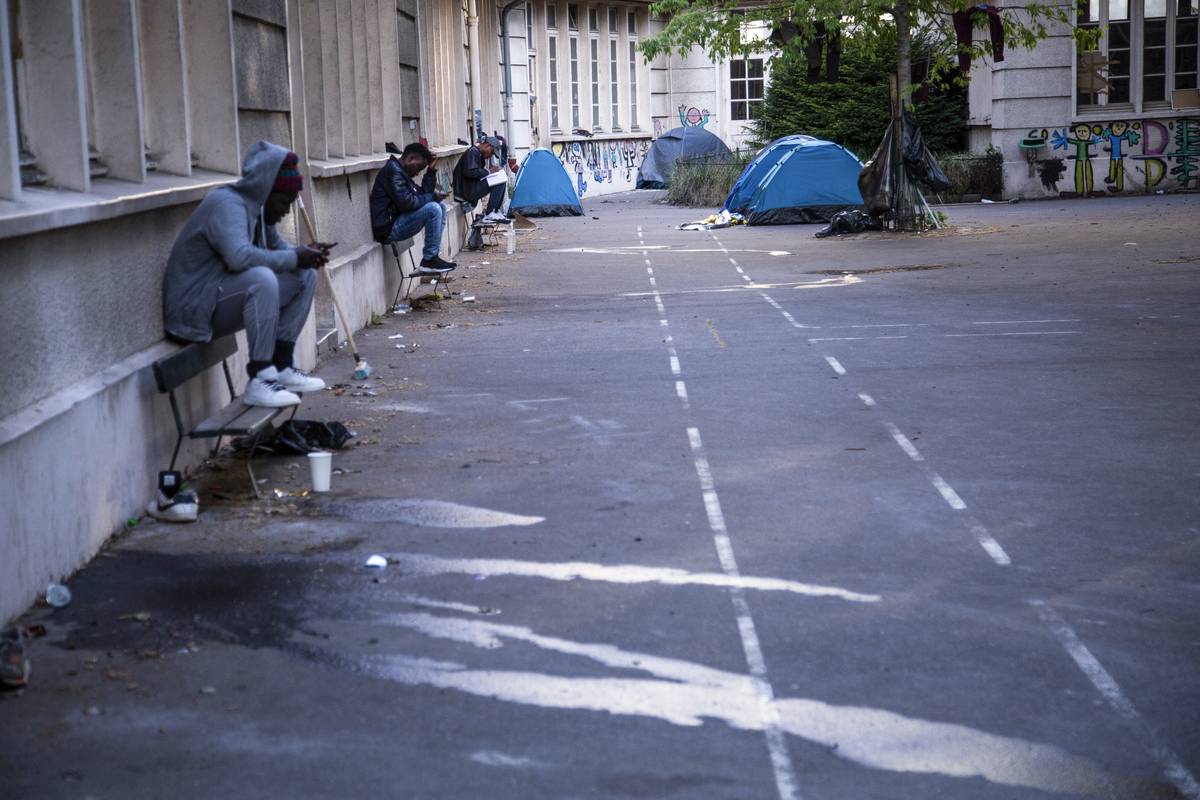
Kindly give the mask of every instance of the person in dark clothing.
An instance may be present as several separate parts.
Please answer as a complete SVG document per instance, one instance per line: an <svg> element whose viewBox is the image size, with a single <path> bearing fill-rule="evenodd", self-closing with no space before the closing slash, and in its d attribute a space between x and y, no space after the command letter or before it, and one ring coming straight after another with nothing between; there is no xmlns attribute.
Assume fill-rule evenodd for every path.
<svg viewBox="0 0 1200 800"><path fill-rule="evenodd" d="M425 274L450 272L456 265L439 257L445 213L441 201L447 195L436 188L436 159L425 145L415 142L406 146L398 159L394 154L399 150L390 142L387 149L393 154L377 174L369 199L372 229L375 240L383 244L409 238L423 229L425 234L421 261L418 271ZM425 175L419 188L413 179L423 169Z"/></svg>
<svg viewBox="0 0 1200 800"><path fill-rule="evenodd" d="M489 162L500 148L500 141L494 137L485 137L476 145L471 147L463 154L455 168L453 176L453 186L456 197L474 203L487 196L485 223L507 221L508 217L501 212L508 184L503 182L491 187L487 181L489 175L499 172L500 167Z"/></svg>

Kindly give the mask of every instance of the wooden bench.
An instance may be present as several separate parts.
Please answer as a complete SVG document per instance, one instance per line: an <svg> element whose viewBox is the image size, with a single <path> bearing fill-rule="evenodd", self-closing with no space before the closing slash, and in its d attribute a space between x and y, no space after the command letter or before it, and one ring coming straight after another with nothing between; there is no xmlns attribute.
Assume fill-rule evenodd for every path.
<svg viewBox="0 0 1200 800"><path fill-rule="evenodd" d="M152 367L158 390L169 396L178 436L169 468L173 471L184 438L201 439L216 438L212 453L215 457L223 437L254 436L266 430L277 416L290 408L293 416L299 407L266 408L245 405L235 393L227 359L238 351L235 335L231 334L207 343L186 344L177 351L155 362ZM221 364L231 401L224 407L189 430L183 419L175 391L193 378L219 363ZM255 448L250 447L246 467L255 496L261 498L251 464Z"/></svg>

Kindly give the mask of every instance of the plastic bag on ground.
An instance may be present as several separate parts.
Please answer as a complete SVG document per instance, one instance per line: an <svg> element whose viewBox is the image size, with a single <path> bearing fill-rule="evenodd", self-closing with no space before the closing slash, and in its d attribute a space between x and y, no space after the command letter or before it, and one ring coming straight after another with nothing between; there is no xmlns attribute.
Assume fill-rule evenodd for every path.
<svg viewBox="0 0 1200 800"><path fill-rule="evenodd" d="M854 209L838 212L834 214L829 225L813 235L818 238L824 238L829 236L878 230L882 230L882 222L877 218L873 217L862 211Z"/></svg>
<svg viewBox="0 0 1200 800"><path fill-rule="evenodd" d="M271 434L252 443L246 438L235 440L233 444L236 450L254 446L257 450L282 455L306 455L311 452L321 450L340 450L354 435L340 422L331 422L293 419L285 422Z"/></svg>

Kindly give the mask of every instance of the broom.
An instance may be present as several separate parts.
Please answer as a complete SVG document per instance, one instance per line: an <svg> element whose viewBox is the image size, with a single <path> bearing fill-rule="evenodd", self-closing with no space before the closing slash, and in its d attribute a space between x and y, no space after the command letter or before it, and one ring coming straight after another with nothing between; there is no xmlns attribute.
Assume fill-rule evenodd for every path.
<svg viewBox="0 0 1200 800"><path fill-rule="evenodd" d="M356 380L364 380L370 375L372 370L369 364L358 353L352 330L348 324L339 301L331 277L326 269L319 270L324 274L337 316L347 336L355 363L355 369L352 376ZM302 196L298 196L297 201L300 213L308 230L310 238L313 242L320 241L313 224L307 212Z"/></svg>

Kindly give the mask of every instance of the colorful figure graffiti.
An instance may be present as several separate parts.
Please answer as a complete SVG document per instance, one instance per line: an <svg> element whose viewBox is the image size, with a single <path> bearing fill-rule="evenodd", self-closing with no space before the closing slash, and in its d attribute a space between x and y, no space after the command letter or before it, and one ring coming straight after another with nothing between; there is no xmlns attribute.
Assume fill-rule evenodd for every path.
<svg viewBox="0 0 1200 800"><path fill-rule="evenodd" d="M1175 142L1176 150L1173 156L1177 163L1176 167L1170 171L1182 188L1190 188L1193 181L1197 181L1200 170L1200 119L1179 119L1175 123Z"/></svg>
<svg viewBox="0 0 1200 800"><path fill-rule="evenodd" d="M1104 183L1109 184L1109 191L1120 192L1124 190L1124 158L1122 148L1123 142L1131 146L1135 145L1141 140L1137 131L1141 129L1141 123L1135 122L1131 124L1125 121L1114 121L1100 133L1100 139L1107 141L1110 154L1109 171Z"/></svg>
<svg viewBox="0 0 1200 800"><path fill-rule="evenodd" d="M702 127L706 125L710 119L711 113L707 108L689 107L685 105L679 105L677 109L681 125L688 127Z"/></svg>
<svg viewBox="0 0 1200 800"><path fill-rule="evenodd" d="M1091 163L1091 147L1101 142L1099 135L1103 129L1098 125L1093 127L1085 123L1079 123L1070 130L1071 136L1066 128L1061 131L1055 131L1050 138L1054 149L1069 150L1071 146L1075 146L1075 168L1074 172L1075 182L1075 191L1080 194L1090 194L1093 190L1093 173Z"/></svg>

